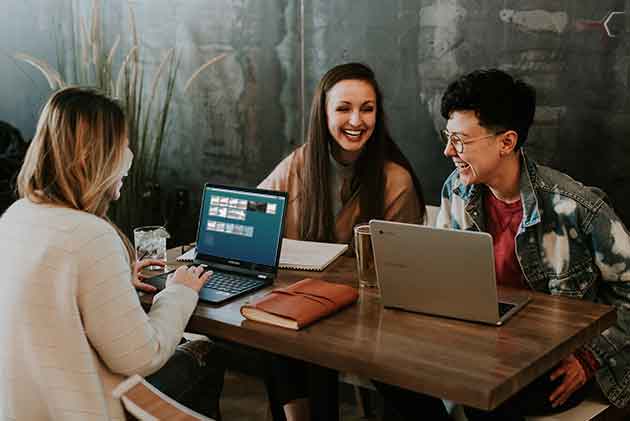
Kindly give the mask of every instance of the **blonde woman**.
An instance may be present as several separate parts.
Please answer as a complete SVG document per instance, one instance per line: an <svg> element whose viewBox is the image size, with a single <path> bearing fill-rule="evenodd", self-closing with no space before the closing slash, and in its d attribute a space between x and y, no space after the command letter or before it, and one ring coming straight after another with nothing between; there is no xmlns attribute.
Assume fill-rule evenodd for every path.
<svg viewBox="0 0 630 421"><path fill-rule="evenodd" d="M94 90L74 87L55 92L45 106L18 178L19 199L0 217L0 265L3 275L0 305L0 419L38 420L125 420L123 407L111 397L111 389L126 376L138 373L171 396L209 416L214 416L223 373L209 364L212 344L205 342L190 342L178 347L184 329L196 305L199 290L210 275L195 267L180 267L169 280L165 289L155 297L148 315L141 306L133 285L140 285L136 272L147 262L135 264L134 252L127 239L106 217L110 202L119 198L124 176L130 167L133 155L128 146L125 119L121 106Z"/></svg>

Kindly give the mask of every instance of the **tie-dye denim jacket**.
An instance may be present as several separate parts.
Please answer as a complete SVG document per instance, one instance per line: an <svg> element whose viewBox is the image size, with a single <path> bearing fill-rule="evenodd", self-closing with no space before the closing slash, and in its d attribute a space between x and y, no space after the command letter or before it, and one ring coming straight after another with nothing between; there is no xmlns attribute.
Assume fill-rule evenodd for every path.
<svg viewBox="0 0 630 421"><path fill-rule="evenodd" d="M520 183L523 217L516 239L516 253L527 284L535 291L578 298L614 305L617 310L617 322L586 346L594 355L600 364L596 377L601 389L613 404L622 407L630 401L630 235L616 214L606 202L605 194L599 189L585 186L566 175L552 169L532 163L521 151L521 172ZM442 192L441 206L437 227L485 231L483 193L487 188L482 185L465 186L455 170L445 181Z"/></svg>

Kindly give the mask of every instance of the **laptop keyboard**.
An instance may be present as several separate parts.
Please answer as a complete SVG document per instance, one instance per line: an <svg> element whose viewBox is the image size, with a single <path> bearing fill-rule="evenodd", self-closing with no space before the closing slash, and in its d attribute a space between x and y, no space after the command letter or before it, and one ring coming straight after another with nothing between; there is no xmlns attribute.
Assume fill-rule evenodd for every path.
<svg viewBox="0 0 630 421"><path fill-rule="evenodd" d="M203 288L207 288L225 292L232 294L236 294L264 284L264 281L248 277L229 273L217 272L215 271L208 281L206 283Z"/></svg>
<svg viewBox="0 0 630 421"><path fill-rule="evenodd" d="M503 302L498 302L499 317L502 317L513 308L517 305Z"/></svg>
<svg viewBox="0 0 630 421"><path fill-rule="evenodd" d="M250 289L258 287L265 284L265 281L254 278L228 273L218 272L216 270L203 287L233 294L237 294ZM159 290L164 289L167 276L169 276L173 271L161 274L147 279L145 282L154 286Z"/></svg>

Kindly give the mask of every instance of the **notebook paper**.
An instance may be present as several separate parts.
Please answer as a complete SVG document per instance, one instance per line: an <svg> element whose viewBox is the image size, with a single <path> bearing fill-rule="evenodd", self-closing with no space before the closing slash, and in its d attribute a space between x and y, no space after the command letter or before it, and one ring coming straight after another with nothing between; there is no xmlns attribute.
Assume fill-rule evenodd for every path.
<svg viewBox="0 0 630 421"><path fill-rule="evenodd" d="M328 243L296 240L283 238L279 267L289 269L307 270L322 271L338 257L344 253L348 248L347 244Z"/></svg>
<svg viewBox="0 0 630 421"><path fill-rule="evenodd" d="M345 244L316 242L287 239L283 238L279 266L279 268L305 270L322 271L338 257L344 253L349 247ZM193 248L177 258L177 261L191 262L195 259L196 250Z"/></svg>

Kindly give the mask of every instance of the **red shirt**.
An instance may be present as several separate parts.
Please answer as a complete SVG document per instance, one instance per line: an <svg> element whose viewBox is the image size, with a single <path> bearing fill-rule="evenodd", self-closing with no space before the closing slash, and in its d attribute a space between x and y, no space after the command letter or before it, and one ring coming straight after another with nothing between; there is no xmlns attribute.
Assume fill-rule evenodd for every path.
<svg viewBox="0 0 630 421"><path fill-rule="evenodd" d="M518 262L515 251L515 239L523 214L521 200L510 204L500 201L489 191L484 196L484 206L486 213L486 219L487 231L492 235L495 258L495 265L496 279L498 284L519 288L528 288L522 274L521 268ZM577 358L585 373L587 379L591 379L600 367L599 363L592 352L583 346L572 354Z"/></svg>
<svg viewBox="0 0 630 421"><path fill-rule="evenodd" d="M495 269L497 284L518 288L528 288L523 278L522 271L516 256L515 249L515 237L522 219L523 213L521 199L513 203L506 203L498 199L489 191L484 196L484 206L486 214L486 218L487 232L493 237L493 243L495 262Z"/></svg>

